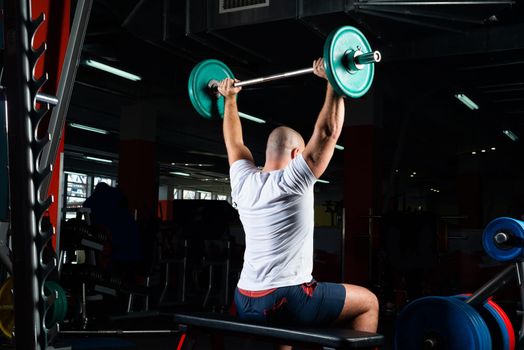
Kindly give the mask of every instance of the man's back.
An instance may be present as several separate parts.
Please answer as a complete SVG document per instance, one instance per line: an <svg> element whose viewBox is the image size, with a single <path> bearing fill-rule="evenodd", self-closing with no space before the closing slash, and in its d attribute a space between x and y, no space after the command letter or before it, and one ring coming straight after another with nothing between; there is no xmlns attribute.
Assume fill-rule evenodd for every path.
<svg viewBox="0 0 524 350"><path fill-rule="evenodd" d="M285 169L268 172L260 172L250 160L238 160L231 167L232 198L237 207L246 235L246 249L242 274L238 284L239 288L254 291L299 284L311 281L313 249L313 229L314 225L313 208L313 185L316 179L301 155L297 156Z"/></svg>

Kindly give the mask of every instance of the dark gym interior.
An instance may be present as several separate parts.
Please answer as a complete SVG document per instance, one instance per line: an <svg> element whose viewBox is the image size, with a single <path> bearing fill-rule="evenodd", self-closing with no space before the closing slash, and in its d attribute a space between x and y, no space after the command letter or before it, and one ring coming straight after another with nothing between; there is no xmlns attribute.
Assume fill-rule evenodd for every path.
<svg viewBox="0 0 524 350"><path fill-rule="evenodd" d="M524 134L524 8L520 0L24 0L0 2L3 115L0 134L0 347L22 349L182 349L180 320L172 316L183 312L203 312L219 315L234 315L233 295L242 267L245 244L243 227L231 196L229 167L220 116L203 117L192 103L188 86L194 66L207 59L221 60L240 81L311 67L313 60L323 56L325 43L331 32L343 26L356 27L383 58L374 65L372 85L362 98L345 97L345 124L328 168L315 185L314 278L321 281L362 285L376 294L380 305L378 334L383 335L382 349L465 349L469 342L448 339L475 338L476 349L524 349L524 288L519 282L524 276L524 167L521 163ZM325 96L326 82L310 74L243 87L238 96L244 139L258 165L264 165L267 136L277 126L290 126L309 140ZM184 344L185 348L271 349L273 341L228 335L217 342L216 333L203 331ZM462 330L453 336L437 327L445 306L452 309L446 322ZM49 170L40 168L47 140L51 145ZM465 327L459 316L468 303L467 320L485 325ZM403 342L404 335L425 341ZM448 297L473 292L471 299L457 297ZM42 100L43 96L58 97L51 103ZM40 28L34 25L45 12ZM430 316L415 313L426 308ZM311 346L303 339L298 348ZM443 308L437 296L446 297ZM44 42L46 52L36 50ZM121 72L103 70L109 66ZM43 86L37 79L47 77Z"/></svg>

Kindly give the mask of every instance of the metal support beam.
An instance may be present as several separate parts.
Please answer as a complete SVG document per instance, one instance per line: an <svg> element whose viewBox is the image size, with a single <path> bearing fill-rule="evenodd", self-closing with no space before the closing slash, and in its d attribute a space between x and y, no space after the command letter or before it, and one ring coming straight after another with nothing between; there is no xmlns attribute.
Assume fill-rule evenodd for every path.
<svg viewBox="0 0 524 350"><path fill-rule="evenodd" d="M46 345L45 332L42 327L43 307L37 274L38 254L35 241L39 219L35 212L36 203L34 193L36 175L33 168L35 161L31 146L34 142L34 126L32 122L34 111L30 102L32 97L30 84L33 80L31 69L35 58L30 56L32 52L30 40L32 35L30 5L30 0L23 1L8 1L4 3L5 35L6 41L4 62L5 66L8 125L9 179L11 193L16 193L10 198L11 208L11 223L15 303L16 344L17 348L30 350L45 349Z"/></svg>
<svg viewBox="0 0 524 350"><path fill-rule="evenodd" d="M78 0L76 6L75 12L65 56L56 96L57 100L57 104L52 111L49 123L48 130L51 139L44 150L38 166L43 169L54 162L56 158L62 132L65 122L70 99L82 48L93 0ZM47 196L50 183L50 179L48 179L41 188L39 196L42 199Z"/></svg>

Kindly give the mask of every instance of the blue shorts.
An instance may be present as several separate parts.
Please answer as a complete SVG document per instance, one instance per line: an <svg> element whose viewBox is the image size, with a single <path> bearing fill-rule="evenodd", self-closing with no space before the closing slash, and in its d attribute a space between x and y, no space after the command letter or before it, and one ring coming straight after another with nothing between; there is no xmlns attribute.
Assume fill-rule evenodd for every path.
<svg viewBox="0 0 524 350"><path fill-rule="evenodd" d="M344 305L346 293L343 285L332 283L321 283L314 281L294 286L283 287L263 292L251 292L235 289L235 302L239 318L246 321L265 324L315 326L332 324L339 316Z"/></svg>

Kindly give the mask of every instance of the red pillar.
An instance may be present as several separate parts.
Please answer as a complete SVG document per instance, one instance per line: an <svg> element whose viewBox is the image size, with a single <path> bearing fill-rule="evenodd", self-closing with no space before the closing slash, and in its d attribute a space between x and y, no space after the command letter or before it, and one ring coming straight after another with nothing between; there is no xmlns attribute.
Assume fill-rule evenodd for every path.
<svg viewBox="0 0 524 350"><path fill-rule="evenodd" d="M37 63L35 69L35 75L37 79L47 72L48 78L41 91L51 95L56 95L61 72L69 38L70 20L71 5L69 0L33 0L31 4L33 19L35 19L43 12L45 15L45 20L37 31L34 38L33 47L38 48L43 42L47 42L47 49ZM61 165L61 156L64 150L64 130L62 130L61 137L56 159L53 163L53 169L48 194L53 196L54 200L48 211L52 225L56 227L60 219L61 215L58 209L59 195L60 191L59 186L59 181ZM48 112L39 127L39 134L43 135L47 130L48 125L51 112ZM53 237L53 244L55 244L55 237Z"/></svg>
<svg viewBox="0 0 524 350"><path fill-rule="evenodd" d="M158 203L158 191L159 183L158 166L156 156L156 111L151 104L140 103L136 105L125 107L122 112L120 134L119 169L119 185L128 201L129 208L138 220L147 220L157 217Z"/></svg>
<svg viewBox="0 0 524 350"><path fill-rule="evenodd" d="M368 93L365 99L349 101L347 123L355 123L344 128L343 135L345 144L344 157L344 198L345 218L344 265L344 282L359 284L368 284L370 277L371 262L378 239L378 224L372 224L370 229L369 217L370 212L374 215L381 214L382 200L381 183L383 170L382 163L382 142L383 132L381 127L375 122L378 113L377 102L372 94Z"/></svg>
<svg viewBox="0 0 524 350"><path fill-rule="evenodd" d="M483 223L482 206L482 180L480 174L480 169L479 159L476 157L468 157L471 159L462 159L458 165L457 184L457 198L460 215L464 215L465 219L461 221L461 226L464 228L470 228L477 229L482 228Z"/></svg>

